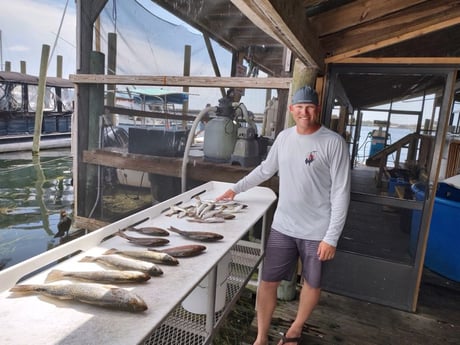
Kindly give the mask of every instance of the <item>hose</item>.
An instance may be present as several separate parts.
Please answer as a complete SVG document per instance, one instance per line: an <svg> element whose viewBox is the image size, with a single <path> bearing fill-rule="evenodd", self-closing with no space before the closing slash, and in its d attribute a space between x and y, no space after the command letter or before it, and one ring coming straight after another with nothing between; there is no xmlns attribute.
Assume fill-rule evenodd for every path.
<svg viewBox="0 0 460 345"><path fill-rule="evenodd" d="M196 129L199 123L204 115L209 112L216 112L218 107L212 106L211 107L207 107L200 111L193 122L191 129L188 135L183 157L182 163L181 174L181 191L183 194L186 190L186 186L187 168L189 152L194 138Z"/></svg>

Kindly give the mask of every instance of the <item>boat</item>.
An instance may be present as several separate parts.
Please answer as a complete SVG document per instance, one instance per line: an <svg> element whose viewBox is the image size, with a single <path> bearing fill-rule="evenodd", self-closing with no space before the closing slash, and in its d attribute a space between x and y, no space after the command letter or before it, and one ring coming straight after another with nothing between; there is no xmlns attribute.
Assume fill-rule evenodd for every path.
<svg viewBox="0 0 460 345"><path fill-rule="evenodd" d="M182 109L184 102L188 101L189 94L185 92L174 91L161 88L128 86L123 89L115 90L115 104L118 112L112 116L112 123L104 128L104 146L114 146L131 153L139 153L164 156L173 156L177 153L183 152L191 122L190 119L183 121ZM128 169L119 168L114 170L117 182L122 185L134 187L150 188L151 184L147 173ZM129 110L123 114L123 109Z"/></svg>
<svg viewBox="0 0 460 345"><path fill-rule="evenodd" d="M189 97L188 93L184 92L173 91L161 88L147 87L137 87L129 86L124 89L117 90L115 94L115 102L117 107L134 110L152 112L152 117L126 115L127 114L116 114L115 125L129 127L143 125L164 126L168 128L181 125L181 121L168 118L168 114L174 117L180 114L183 104L188 101ZM155 113L158 115L158 113L165 115L162 119L153 117Z"/></svg>
<svg viewBox="0 0 460 345"><path fill-rule="evenodd" d="M18 72L0 71L0 153L31 150L33 145L39 78L35 76ZM55 77L46 77L46 88L43 107L43 116L40 141L40 149L62 148L71 146L71 131L72 117L74 110L74 84L67 79Z"/></svg>

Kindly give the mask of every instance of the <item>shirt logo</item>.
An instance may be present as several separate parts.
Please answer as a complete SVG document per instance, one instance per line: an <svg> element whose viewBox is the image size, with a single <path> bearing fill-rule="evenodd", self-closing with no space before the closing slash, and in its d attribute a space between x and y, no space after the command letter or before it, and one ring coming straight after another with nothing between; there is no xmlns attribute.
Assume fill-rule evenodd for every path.
<svg viewBox="0 0 460 345"><path fill-rule="evenodd" d="M317 151L313 151L308 154L306 159L305 160L305 164L309 166L310 164L311 166L311 163L315 160L316 154Z"/></svg>

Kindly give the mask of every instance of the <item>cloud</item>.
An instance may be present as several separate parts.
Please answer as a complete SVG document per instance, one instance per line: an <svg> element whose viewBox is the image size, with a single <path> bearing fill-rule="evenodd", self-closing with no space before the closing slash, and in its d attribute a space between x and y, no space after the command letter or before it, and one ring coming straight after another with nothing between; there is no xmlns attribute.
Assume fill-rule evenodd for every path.
<svg viewBox="0 0 460 345"><path fill-rule="evenodd" d="M27 73L37 75L39 72L42 47L45 43L52 48L56 41L56 49L51 61L51 67L55 66L56 54L64 57L64 76L75 72L75 30L76 24L75 5L73 0L69 0L69 5L65 14L64 21L60 35L60 39L56 40L59 27L64 11L66 2L57 0L48 1L26 0L17 0L13 1L4 1L1 6L0 17L0 30L2 30L2 54L3 62L10 61L13 71L19 71L20 61L25 61L27 66ZM54 75L52 70L49 75Z"/></svg>
<svg viewBox="0 0 460 345"><path fill-rule="evenodd" d="M30 51L30 48L26 46L22 45L19 45L15 46L11 46L7 48L10 51L15 52L19 52Z"/></svg>
<svg viewBox="0 0 460 345"><path fill-rule="evenodd" d="M183 25L168 22L151 14L133 1L117 1L116 16L112 8L114 1L109 0L103 12L101 39L102 50L106 55L107 45L107 33L117 30L117 74L162 75L183 75L185 45L192 46L191 76L215 76L214 71L202 36L195 31L191 32ZM3 62L10 61L13 71L20 71L20 61L26 61L28 74L39 75L42 45L47 44L51 49L56 45L49 67L48 75L55 75L56 55L63 56L63 77L76 73L76 13L74 0L69 0L61 31L58 40L57 35L66 4L65 0L17 0L13 1L2 1L0 13L0 30L2 30ZM190 88L191 94L190 109L201 109L207 102L217 106L218 99L222 97L219 88ZM259 90L247 90L243 100L251 111L261 112L264 108L265 94ZM222 76L230 76L231 54L214 42L214 50Z"/></svg>

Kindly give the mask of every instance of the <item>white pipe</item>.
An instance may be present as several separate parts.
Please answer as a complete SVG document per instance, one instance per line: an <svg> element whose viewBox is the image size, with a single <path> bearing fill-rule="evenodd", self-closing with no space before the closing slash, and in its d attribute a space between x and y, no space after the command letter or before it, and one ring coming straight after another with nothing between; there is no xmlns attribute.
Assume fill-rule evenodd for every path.
<svg viewBox="0 0 460 345"><path fill-rule="evenodd" d="M196 129L199 123L204 115L209 112L217 112L217 107L213 106L211 107L207 107L200 111L200 112L196 117L193 123L190 131L187 138L187 142L185 147L184 152L182 163L181 176L181 191L183 194L186 190L186 185L187 169L188 159L190 148L194 139Z"/></svg>

